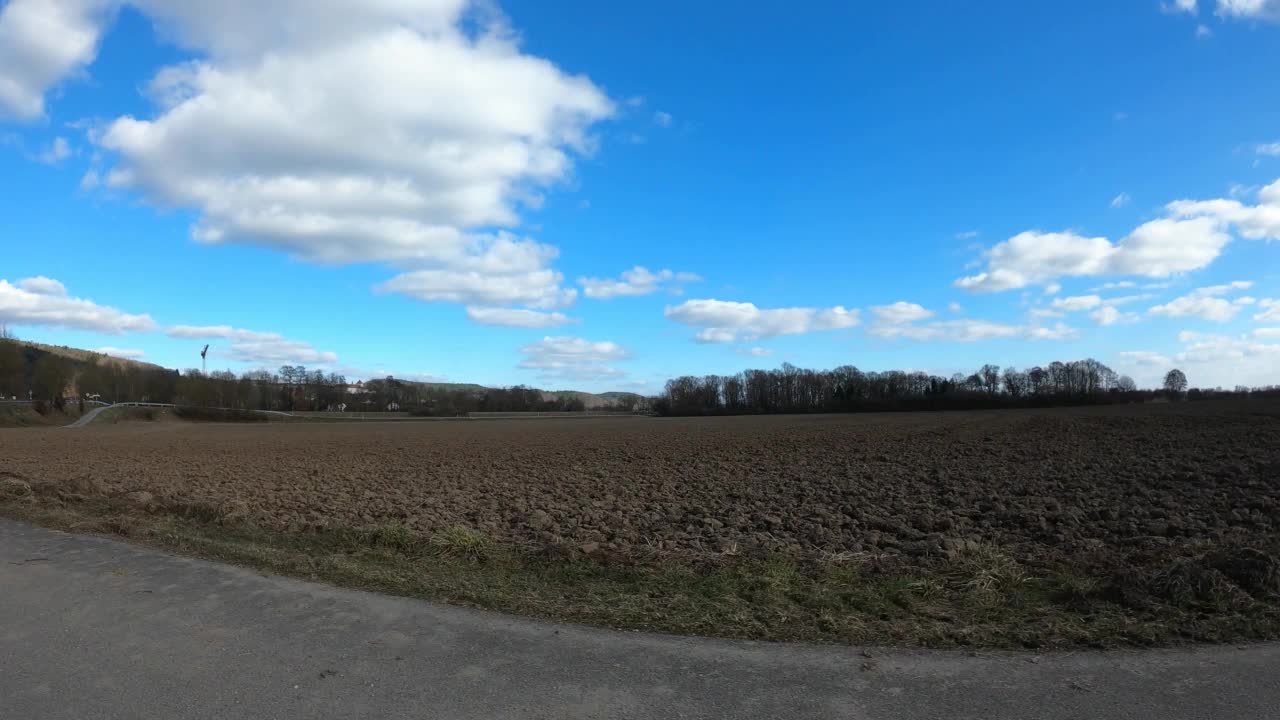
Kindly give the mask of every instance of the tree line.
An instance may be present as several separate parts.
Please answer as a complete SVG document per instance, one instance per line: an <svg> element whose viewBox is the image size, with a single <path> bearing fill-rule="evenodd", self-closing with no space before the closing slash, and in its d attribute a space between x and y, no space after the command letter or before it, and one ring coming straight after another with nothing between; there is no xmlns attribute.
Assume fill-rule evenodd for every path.
<svg viewBox="0 0 1280 720"><path fill-rule="evenodd" d="M1118 373L1097 360L1088 359L1023 369L986 364L972 374L957 373L948 378L917 371L863 371L851 365L828 370L803 369L787 363L775 370L748 370L734 375L682 376L667 382L663 393L652 401L655 412L666 415L697 415L971 409L1134 402L1172 393L1181 396L1186 392L1186 376L1179 370L1170 371L1164 391L1140 391L1130 377ZM1195 397L1222 392L1191 390Z"/></svg>
<svg viewBox="0 0 1280 720"><path fill-rule="evenodd" d="M69 399L83 405L86 400L100 399L109 402L146 402L237 410L382 412L391 410L426 416L455 416L475 412L570 412L586 410L584 399L570 393L550 394L529 387L489 388L478 386L452 387L407 381L390 376L352 384L343 375L297 365L284 365L275 371L257 370L236 374L230 371L172 370L143 364L120 362L98 354L70 350L81 359L55 354L6 337L0 337L0 398L35 401L38 411L50 406L62 410ZM614 409L630 411L642 400L636 396L625 396Z"/></svg>

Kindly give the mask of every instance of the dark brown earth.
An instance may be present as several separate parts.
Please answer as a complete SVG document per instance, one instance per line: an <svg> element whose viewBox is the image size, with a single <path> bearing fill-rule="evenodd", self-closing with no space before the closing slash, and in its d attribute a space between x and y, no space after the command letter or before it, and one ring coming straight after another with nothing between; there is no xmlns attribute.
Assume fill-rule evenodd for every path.
<svg viewBox="0 0 1280 720"><path fill-rule="evenodd" d="M328 537L325 531L357 529L378 546L417 547L412 537L451 547L480 540L533 557L593 560L592 567L634 568L652 594L642 608L612 613L584 583L556 575L537 605L513 590L498 599L491 581L457 570L468 590L415 589L382 581L382 586L549 616L690 631L768 637L908 639L1004 644L1038 636L1031 626L1006 631L1010 617L1037 624L1051 615L1070 624L1042 632L1051 641L1092 642L1134 637L1145 622L1144 642L1185 635L1199 639L1267 638L1280 630L1280 401L1251 400L1028 411L663 419L624 418L326 424L123 423L77 430L35 428L0 432L0 503L74 514L97 500L133 513L275 532L279 538ZM699 619L676 622L670 594L686 592L660 570L682 567L698 585L683 601ZM572 586L592 599L560 607L554 601ZM961 620L989 635L951 637ZM858 595L860 584L876 583L879 606ZM765 618L760 581L779 611ZM925 630L900 631L892 622L907 616ZM739 584L726 590L716 567Z"/></svg>
<svg viewBox="0 0 1280 720"><path fill-rule="evenodd" d="M355 526L394 520L424 533L461 524L514 543L599 543L603 550L627 556L661 551L710 556L763 549L793 553L891 552L912 556L943 552L970 542L1008 547L1025 559L1129 546L1146 540L1170 547L1206 540L1274 538L1280 531L1280 403L1245 402L1014 412L664 419L545 420L407 424L294 425L125 425L84 430L34 429L0 433L1 474L87 494L141 491L163 502L208 505L259 524L283 528L337 523Z"/></svg>

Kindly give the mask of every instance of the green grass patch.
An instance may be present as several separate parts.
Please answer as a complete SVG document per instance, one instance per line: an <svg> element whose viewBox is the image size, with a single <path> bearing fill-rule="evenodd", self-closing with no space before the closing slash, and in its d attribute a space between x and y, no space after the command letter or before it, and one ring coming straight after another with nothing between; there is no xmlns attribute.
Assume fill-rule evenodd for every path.
<svg viewBox="0 0 1280 720"><path fill-rule="evenodd" d="M995 547L981 547L929 566L909 565L892 556L797 558L780 555L724 558L713 562L659 558L651 562L629 563L557 547L537 548L505 546L476 529L458 526L420 535L401 523L270 530L244 523L220 509L195 503L161 504L146 511L120 497L60 500L36 487L37 498L0 495L0 512L20 519L73 531L115 534L172 551L345 586L545 618L606 626L696 635L781 640L950 647L1022 648L1142 646L1197 641L1231 641L1280 638L1280 599L1266 594L1273 567L1250 555L1227 570L1256 580L1261 590L1250 594L1225 581L1226 573L1204 564L1171 565L1139 580L1136 595L1118 591L1116 581L1082 566L1026 567Z"/></svg>

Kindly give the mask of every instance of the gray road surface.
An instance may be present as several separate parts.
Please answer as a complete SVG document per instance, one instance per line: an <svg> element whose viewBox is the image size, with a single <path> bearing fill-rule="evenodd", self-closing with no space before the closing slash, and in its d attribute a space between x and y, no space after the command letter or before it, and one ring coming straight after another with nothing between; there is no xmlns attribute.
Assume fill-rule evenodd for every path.
<svg viewBox="0 0 1280 720"><path fill-rule="evenodd" d="M679 638L565 626L334 588L171 555L102 538L64 534L0 519L0 717L26 720L100 718L278 718L450 718L716 718L967 719L1280 718L1280 645L1136 653L980 654L780 645Z"/></svg>
<svg viewBox="0 0 1280 720"><path fill-rule="evenodd" d="M97 406L87 412L75 421L65 426L68 428L81 428L86 426L90 423L100 414L112 406Z"/></svg>

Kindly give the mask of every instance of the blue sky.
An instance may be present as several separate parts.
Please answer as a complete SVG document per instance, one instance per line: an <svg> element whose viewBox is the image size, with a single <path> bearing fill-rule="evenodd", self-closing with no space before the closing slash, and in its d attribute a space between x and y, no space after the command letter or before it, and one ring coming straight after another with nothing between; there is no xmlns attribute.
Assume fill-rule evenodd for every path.
<svg viewBox="0 0 1280 720"><path fill-rule="evenodd" d="M360 377L379 374L560 388L658 390L666 378L780 364L967 372L986 362L1020 366L1093 356L1149 385L1175 364L1198 386L1280 383L1280 2L1271 0L1038 3L815 3L781 12L777 5L659 2L635 5L557 1L373 0L367 3L285 0L269 17L248 0L209 4L184 0L11 0L0 5L0 322L23 338L135 355L171 367L192 367L208 341L212 367L243 369L305 363Z"/></svg>

